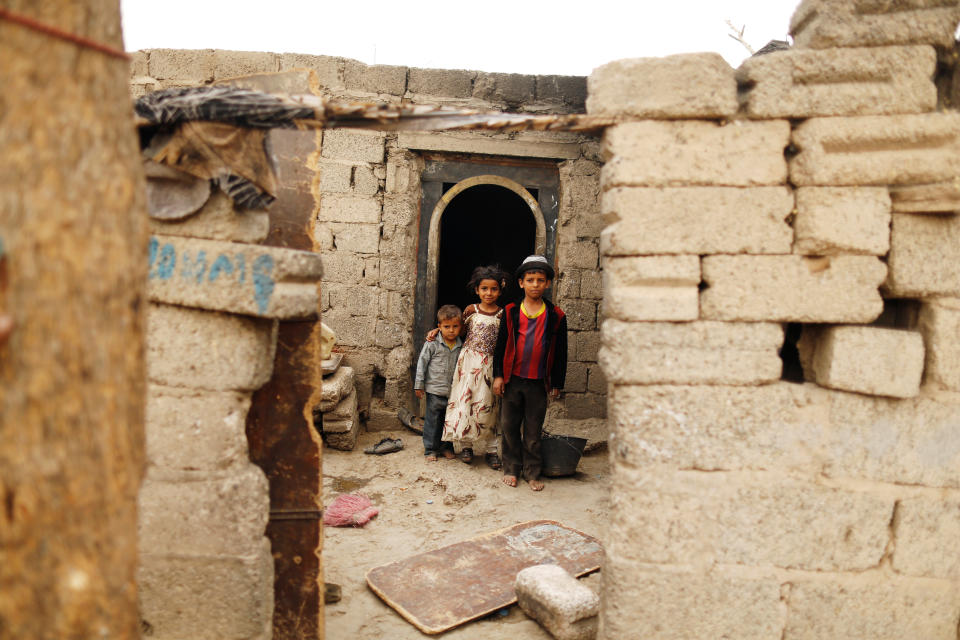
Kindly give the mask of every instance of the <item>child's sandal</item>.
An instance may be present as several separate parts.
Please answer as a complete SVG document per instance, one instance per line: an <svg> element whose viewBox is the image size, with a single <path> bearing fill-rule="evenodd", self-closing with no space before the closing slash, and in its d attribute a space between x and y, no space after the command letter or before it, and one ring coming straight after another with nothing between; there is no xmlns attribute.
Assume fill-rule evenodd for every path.
<svg viewBox="0 0 960 640"><path fill-rule="evenodd" d="M459 459L463 462L467 464L472 463L473 458L473 454L472 449L468 448L464 448L459 455Z"/></svg>

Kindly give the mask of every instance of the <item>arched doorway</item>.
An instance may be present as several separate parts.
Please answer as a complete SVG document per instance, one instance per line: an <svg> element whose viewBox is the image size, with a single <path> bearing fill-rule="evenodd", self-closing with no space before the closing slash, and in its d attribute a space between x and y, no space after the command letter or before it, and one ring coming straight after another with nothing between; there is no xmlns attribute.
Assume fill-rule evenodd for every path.
<svg viewBox="0 0 960 640"><path fill-rule="evenodd" d="M465 286L473 269L478 265L499 264L508 274L513 272L525 256L534 252L536 245L537 225L529 203L520 194L500 184L482 183L464 189L455 195L446 207L440 219L437 289L437 305L454 304L462 308L475 301L475 294ZM518 293L516 285L508 278L508 290L504 292L503 301L512 300Z"/></svg>

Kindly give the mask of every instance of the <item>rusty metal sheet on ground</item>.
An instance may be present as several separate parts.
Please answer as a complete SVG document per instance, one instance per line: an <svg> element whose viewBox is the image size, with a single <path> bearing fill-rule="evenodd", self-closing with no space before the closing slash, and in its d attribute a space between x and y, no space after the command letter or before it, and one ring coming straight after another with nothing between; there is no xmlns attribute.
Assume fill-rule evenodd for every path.
<svg viewBox="0 0 960 640"><path fill-rule="evenodd" d="M379 597L420 630L428 634L440 633L515 603L514 583L517 573L524 568L540 564L556 564L578 577L600 569L603 552L600 542L595 538L554 521L539 520L522 523L369 570L366 575L368 585Z"/></svg>

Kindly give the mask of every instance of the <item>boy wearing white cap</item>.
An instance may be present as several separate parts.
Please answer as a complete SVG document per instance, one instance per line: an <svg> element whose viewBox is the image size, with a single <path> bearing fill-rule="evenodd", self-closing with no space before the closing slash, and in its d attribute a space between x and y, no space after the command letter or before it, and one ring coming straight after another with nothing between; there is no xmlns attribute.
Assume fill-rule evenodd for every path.
<svg viewBox="0 0 960 640"><path fill-rule="evenodd" d="M564 385L567 360L567 326L564 311L542 298L555 276L554 269L543 256L533 255L525 259L515 273L525 297L520 304L512 303L505 307L494 353L492 391L502 397L501 415L503 483L514 487L521 475L535 492L542 490L544 485L540 478L542 463L540 452L542 428L547 406L547 395L557 399Z"/></svg>

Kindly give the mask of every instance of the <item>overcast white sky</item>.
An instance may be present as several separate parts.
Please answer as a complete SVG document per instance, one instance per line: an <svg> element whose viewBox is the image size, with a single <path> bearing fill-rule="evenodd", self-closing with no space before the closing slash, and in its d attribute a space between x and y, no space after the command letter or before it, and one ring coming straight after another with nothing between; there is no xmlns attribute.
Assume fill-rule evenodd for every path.
<svg viewBox="0 0 960 640"><path fill-rule="evenodd" d="M352 58L365 63L537 74L588 75L594 68L612 60L705 51L718 52L735 68L749 53L729 36L728 19L739 28L745 26L744 37L756 50L772 39L786 39L789 20L799 0L583 0L579 2L516 0L442 1L314 0L121 0L125 45L128 51L149 48L202 48L323 54Z"/></svg>

